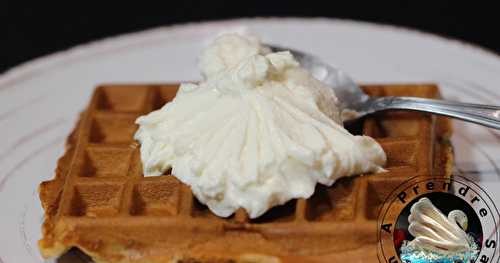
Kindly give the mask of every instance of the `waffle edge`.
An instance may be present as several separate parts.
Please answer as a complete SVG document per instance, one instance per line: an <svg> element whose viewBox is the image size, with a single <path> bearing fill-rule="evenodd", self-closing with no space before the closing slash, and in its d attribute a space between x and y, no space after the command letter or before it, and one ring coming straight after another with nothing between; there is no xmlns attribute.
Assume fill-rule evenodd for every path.
<svg viewBox="0 0 500 263"><path fill-rule="evenodd" d="M386 173L341 179L331 187L318 186L314 195L308 199L293 200L282 206L276 207L253 221L241 209L227 219L216 217L204 206L196 201L189 188L168 174L157 177L143 177L138 144L132 139L137 126L133 123L137 117L159 108L175 96L177 84L167 85L103 85L96 89L89 104L67 141L66 151L58 162L54 180L40 183L39 192L46 219L42 225L43 238L38 245L45 258L60 256L74 246L98 262L324 262L356 259L376 262L376 218L384 198L392 188L410 177L418 175L450 177L453 158L449 140L452 131L450 119L411 112L389 112L370 116L353 128L360 133L374 137L386 151L388 160ZM366 85L362 88L373 96L411 96L431 98L440 98L439 89L433 84L404 84L400 85Z"/></svg>

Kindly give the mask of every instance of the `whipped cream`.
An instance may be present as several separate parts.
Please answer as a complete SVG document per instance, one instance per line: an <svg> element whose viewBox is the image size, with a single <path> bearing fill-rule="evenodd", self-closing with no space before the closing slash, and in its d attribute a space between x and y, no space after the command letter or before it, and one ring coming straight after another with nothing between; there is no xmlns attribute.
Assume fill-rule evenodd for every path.
<svg viewBox="0 0 500 263"><path fill-rule="evenodd" d="M274 206L282 204L294 198L308 198L313 194L316 184L332 185L337 178L368 172L378 172L386 161L385 153L377 142L368 136L354 136L343 128L334 92L301 67L290 52L271 53L256 40L235 34L227 34L216 39L201 55L200 66L204 80L198 84L186 83L181 85L174 100L168 103L158 110L137 119L136 123L140 126L134 137L141 143L141 155L145 176L161 175L167 169L172 168L172 175L191 187L192 191L199 201L205 204L218 216L226 217L243 207L251 218L256 218Z"/></svg>

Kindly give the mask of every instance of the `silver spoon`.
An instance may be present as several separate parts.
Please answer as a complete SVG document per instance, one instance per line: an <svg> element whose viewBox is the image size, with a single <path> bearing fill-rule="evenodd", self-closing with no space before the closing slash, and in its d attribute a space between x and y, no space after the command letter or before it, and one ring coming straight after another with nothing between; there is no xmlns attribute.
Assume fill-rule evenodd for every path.
<svg viewBox="0 0 500 263"><path fill-rule="evenodd" d="M362 91L347 74L327 64L317 57L303 52L287 48L271 45L269 46L273 52L289 50L301 65L312 73L314 77L333 88L340 102L339 106L342 112L343 116L349 116L348 120L356 119L375 112L386 110L410 110L437 114L455 118L497 129L500 129L500 106L495 106L429 99L410 97L396 97L392 96L384 97L373 97L369 96Z"/></svg>

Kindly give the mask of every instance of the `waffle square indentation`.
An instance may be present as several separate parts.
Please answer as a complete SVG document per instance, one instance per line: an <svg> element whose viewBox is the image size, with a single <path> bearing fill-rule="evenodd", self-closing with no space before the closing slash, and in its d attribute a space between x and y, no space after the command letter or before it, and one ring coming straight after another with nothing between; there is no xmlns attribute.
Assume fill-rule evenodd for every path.
<svg viewBox="0 0 500 263"><path fill-rule="evenodd" d="M106 86L100 87L100 91L99 96L97 103L97 108L100 110L106 110L118 112L140 112L144 110L147 99L148 93L148 86L139 86L115 85L113 86Z"/></svg>
<svg viewBox="0 0 500 263"><path fill-rule="evenodd" d="M159 109L165 105L167 103L173 100L176 95L178 88L177 86L160 86L157 91L154 95L154 101L153 110Z"/></svg>
<svg viewBox="0 0 500 263"><path fill-rule="evenodd" d="M172 176L161 176L161 178L157 180L146 180L141 182L134 187L133 194L133 198L131 210L131 215L152 215L156 216L169 215L175 215L178 213L180 196L181 183Z"/></svg>
<svg viewBox="0 0 500 263"><path fill-rule="evenodd" d="M118 114L120 113L111 114L98 114L95 118L92 124L89 142L94 143L108 143L112 144L129 143L133 141L133 137L138 127L135 123L135 120L140 116L136 114Z"/></svg>
<svg viewBox="0 0 500 263"><path fill-rule="evenodd" d="M389 196L390 193L407 179L392 179L385 177L387 178L373 178L368 181L366 189L364 189L366 192L366 200L360 200L361 202L365 202L366 209L365 214L367 218L373 220L377 219L380 210L384 204L385 199Z"/></svg>
<svg viewBox="0 0 500 263"><path fill-rule="evenodd" d="M413 137L418 136L421 132L425 132L422 121L427 119L430 123L430 117L422 113L394 111L390 112L379 113L368 118L366 120L364 124L364 134L376 138L382 138Z"/></svg>
<svg viewBox="0 0 500 263"><path fill-rule="evenodd" d="M329 187L322 185L317 185L314 194L308 201L306 217L308 220L315 221L324 221L347 220L354 218L355 194L355 185L356 181L351 178L344 178L336 182L333 186Z"/></svg>
<svg viewBox="0 0 500 263"><path fill-rule="evenodd" d="M92 177L114 177L127 176L133 150L132 148L110 147L90 147L86 149L84 162L80 174L81 176Z"/></svg>
<svg viewBox="0 0 500 263"><path fill-rule="evenodd" d="M407 168L417 170L417 160L419 153L419 144L418 140L380 140L379 142L386 154L387 158L387 162L385 168L389 170L393 168Z"/></svg>
<svg viewBox="0 0 500 263"><path fill-rule="evenodd" d="M123 188L123 184L118 182L119 183L114 183L86 184L76 185L71 202L70 215L73 216L100 217L116 215L119 211L120 204Z"/></svg>

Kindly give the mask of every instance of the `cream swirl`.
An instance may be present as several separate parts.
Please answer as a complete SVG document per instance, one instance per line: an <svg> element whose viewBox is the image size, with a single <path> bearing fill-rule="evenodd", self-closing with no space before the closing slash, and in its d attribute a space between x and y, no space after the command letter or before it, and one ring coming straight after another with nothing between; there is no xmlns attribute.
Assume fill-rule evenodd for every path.
<svg viewBox="0 0 500 263"><path fill-rule="evenodd" d="M257 42L235 34L221 36L203 52L200 61L201 70L205 79L198 84L182 84L174 100L160 109L138 119L140 127L135 136L141 144L141 155L145 176L159 175L172 166L172 175L190 186L195 196L216 214L225 217L230 215L240 208L244 208L251 218L258 217L274 206L282 204L294 198L308 198L313 194L316 183L331 185L337 178L362 173L380 171L386 160L385 153L377 142L368 136L354 136L343 128L336 105L337 100L331 88L327 87L302 68L289 52L270 53Z"/></svg>

